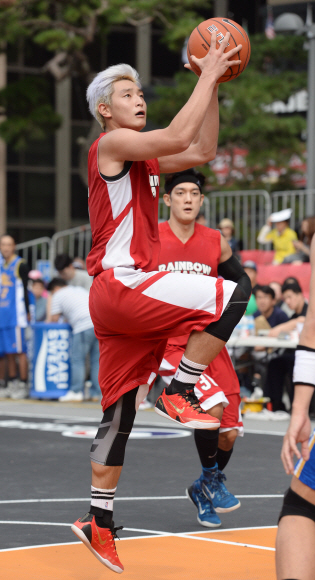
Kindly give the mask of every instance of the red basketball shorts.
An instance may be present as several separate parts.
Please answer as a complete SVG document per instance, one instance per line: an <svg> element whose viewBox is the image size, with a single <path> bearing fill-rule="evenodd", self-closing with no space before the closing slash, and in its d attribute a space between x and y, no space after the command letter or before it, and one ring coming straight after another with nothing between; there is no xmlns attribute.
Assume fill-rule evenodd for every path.
<svg viewBox="0 0 315 580"><path fill-rule="evenodd" d="M194 276L180 273L162 272L145 273L140 270L119 267L105 271L94 279L90 292L90 312L100 347L99 382L103 396L102 403L103 410L119 399L124 393L141 384L152 385L156 377L161 363L168 337L190 334L193 330L201 331L212 322L219 319L234 291L236 283L205 276Z"/></svg>
<svg viewBox="0 0 315 580"><path fill-rule="evenodd" d="M221 424L219 431L224 432L233 429L237 429L239 437L244 435L244 429L240 409L241 399L239 382L231 361L230 357L226 348L222 350L202 374L195 386L195 393L199 400L201 408L207 411L217 404L222 403L224 408ZM184 352L185 348L178 346L168 344L163 357L159 372L166 384L170 384Z"/></svg>

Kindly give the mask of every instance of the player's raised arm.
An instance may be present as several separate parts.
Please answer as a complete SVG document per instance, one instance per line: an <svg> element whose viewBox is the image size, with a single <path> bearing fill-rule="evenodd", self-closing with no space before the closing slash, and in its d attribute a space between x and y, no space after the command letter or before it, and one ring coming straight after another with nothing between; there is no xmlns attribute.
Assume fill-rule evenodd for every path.
<svg viewBox="0 0 315 580"><path fill-rule="evenodd" d="M145 125L146 107L140 85L135 83L131 78L120 78L113 83L113 90L109 104L100 98L96 99L98 116L94 111L95 116L103 118L107 133L106 137L100 141L99 154L99 163L102 164L102 157L114 162L137 161L179 153L187 149L196 136L202 124L210 103L217 79L233 64L241 62L229 60L239 51L239 46L225 53L224 52L230 38L228 33L218 49L216 49L216 38L214 33L211 40L211 48L204 58L195 60L202 72L198 82L190 98L166 129L143 133L139 132ZM92 93L94 80L87 91Z"/></svg>
<svg viewBox="0 0 315 580"><path fill-rule="evenodd" d="M219 131L219 114L218 91L218 84L213 88L211 100L200 128L194 139L188 148L183 152L173 155L164 156L159 158L160 171L163 173L170 173L181 170L185 170L193 166L202 165L214 159L216 155Z"/></svg>

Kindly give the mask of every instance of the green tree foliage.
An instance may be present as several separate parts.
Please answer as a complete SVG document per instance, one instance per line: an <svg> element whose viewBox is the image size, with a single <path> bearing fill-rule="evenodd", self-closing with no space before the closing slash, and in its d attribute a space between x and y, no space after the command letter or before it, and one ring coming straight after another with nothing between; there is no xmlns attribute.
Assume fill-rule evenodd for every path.
<svg viewBox="0 0 315 580"><path fill-rule="evenodd" d="M7 43L14 43L23 38L28 38L52 52L64 53L72 71L84 73L89 72L89 63L84 50L87 45L95 40L98 35L106 36L113 24L119 24L128 23L135 26L154 21L160 25L164 32L164 41L172 48L179 48L187 35L202 20L195 10L202 6L203 10L211 4L210 0L31 0L1 0L0 5L0 38Z"/></svg>
<svg viewBox="0 0 315 580"><path fill-rule="evenodd" d="M4 108L7 114L7 118L0 124L0 133L3 138L17 150L25 149L29 140L40 140L45 139L46 135L57 129L60 125L62 119L57 115L49 102L48 91L48 84L46 79L37 77L28 76L20 80L10 84L0 92L0 106Z"/></svg>
<svg viewBox="0 0 315 580"><path fill-rule="evenodd" d="M261 173L270 158L279 164L286 164L293 153L300 153L306 147L301 140L301 136L306 127L305 117L300 114L286 115L277 115L267 111L265 107L278 100L286 102L292 94L307 87L307 75L306 71L307 53L303 48L304 39L296 36L278 36L273 40L268 40L262 35L257 35L251 38L251 46L252 50L250 62L245 71L236 79L220 85L219 95L220 105L220 125L219 146L229 149L238 146L249 150L248 163L255 166L255 172ZM156 88L157 100L150 105L149 113L151 120L161 126L167 126L178 110L185 104L197 81L197 77L188 70L176 74L174 85L170 87L161 86Z"/></svg>
<svg viewBox="0 0 315 580"><path fill-rule="evenodd" d="M112 25L126 23L135 26L155 21L163 31L163 40L173 49L180 48L185 38L201 19L195 10L201 5L204 10L211 4L210 0L0 0L0 35L3 51L9 45L28 43L41 46L51 53L51 57L44 69L58 80L68 75L83 75L88 83L91 68L85 48L95 40L105 42ZM29 99L28 83L20 82L0 94L3 103L6 108L7 120L0 125L0 135L17 149L26 145L27 139L39 139L56 129L61 120L53 112L48 98L35 82L33 99ZM18 109L12 115L7 97L9 93L13 100L21 96L24 88L26 92L26 105L20 113ZM45 121L45 112L51 118Z"/></svg>

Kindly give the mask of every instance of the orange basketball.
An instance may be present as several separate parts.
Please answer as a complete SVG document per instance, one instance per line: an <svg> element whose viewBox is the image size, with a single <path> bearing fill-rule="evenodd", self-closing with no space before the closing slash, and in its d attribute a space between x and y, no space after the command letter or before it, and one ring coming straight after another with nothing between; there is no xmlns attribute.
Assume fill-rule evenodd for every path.
<svg viewBox="0 0 315 580"><path fill-rule="evenodd" d="M195 73L199 76L201 73L199 67L196 66L191 59L191 55L200 58L204 57L209 50L211 41L211 32L216 32L216 48L218 49L227 32L230 32L230 36L229 43L225 50L227 52L242 43L242 48L238 53L233 56L232 60L241 60L241 64L230 67L223 76L220 77L217 82L220 83L229 81L239 76L245 69L249 61L251 51L250 42L247 34L241 26L228 18L218 18L209 19L199 24L190 35L187 47L187 53L190 65Z"/></svg>

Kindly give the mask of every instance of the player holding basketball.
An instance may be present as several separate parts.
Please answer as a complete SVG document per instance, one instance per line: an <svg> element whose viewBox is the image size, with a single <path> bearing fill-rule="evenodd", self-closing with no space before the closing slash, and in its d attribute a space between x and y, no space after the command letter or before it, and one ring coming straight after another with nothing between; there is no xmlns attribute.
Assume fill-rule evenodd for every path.
<svg viewBox="0 0 315 580"><path fill-rule="evenodd" d="M88 161L89 183L89 208L93 242L87 261L88 273L95 277L90 292L90 311L100 348L100 364L99 381L102 392L103 419L91 448L92 480L90 512L71 526L74 532L103 564L119 574L124 570L115 549L114 539L116 530L112 521L114 496L123 464L126 444L134 421L137 405L141 402L155 378L169 337L190 334L179 373L157 402L159 412L172 420L198 428L218 428L219 421L201 409L192 389L200 375L223 347L245 310L251 290L238 284L209 277L186 277L182 273L157 272L159 251L158 220L159 173L184 169L207 161L215 156L218 127L218 109L216 81L229 66L240 61L230 61L241 47L224 52L229 40L228 34L217 51L215 34L213 33L209 53L202 59L195 59L202 72L190 99L166 129L140 133L146 122L146 106L138 75L129 65L117 65L98 74L88 88L87 96L91 112L99 121L104 131L91 147Z"/></svg>
<svg viewBox="0 0 315 580"><path fill-rule="evenodd" d="M198 522L207 527L219 527L221 522L216 512L228 512L240 508L240 503L226 488L224 484L225 475L221 472L229 461L237 435L243 435L243 425L240 414L240 391L239 382L225 346L215 359L199 377L195 386L195 394L199 400L202 409L219 419L221 423L220 430L194 430L195 441L202 466L202 476L185 492L198 509ZM161 247L159 262L159 271L185 271L188 275L197 274L216 277L220 274L227 279L245 283L247 276L239 262L232 254L229 244L219 231L197 224L196 219L203 202L202 186L204 182L204 176L191 169L166 176L164 201L170 209L170 221L159 224ZM159 373L169 385L182 358L189 336L172 337L168 341Z"/></svg>
<svg viewBox="0 0 315 580"><path fill-rule="evenodd" d="M293 474L291 485L284 498L283 507L281 512L276 544L276 563L278 580L313 580L315 567L315 431L311 434L311 425L309 417L309 406L314 393L315 381L315 236L312 237L310 258L312 271L311 275L309 304L298 347L296 351L293 378L295 390L290 424L284 439L281 456L284 467L287 474ZM294 453L299 460L294 469L293 460ZM301 442L301 453L296 446Z"/></svg>

